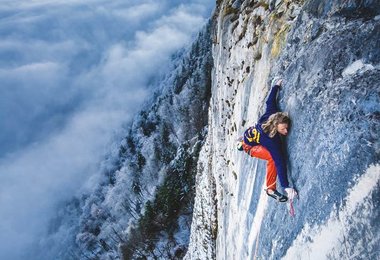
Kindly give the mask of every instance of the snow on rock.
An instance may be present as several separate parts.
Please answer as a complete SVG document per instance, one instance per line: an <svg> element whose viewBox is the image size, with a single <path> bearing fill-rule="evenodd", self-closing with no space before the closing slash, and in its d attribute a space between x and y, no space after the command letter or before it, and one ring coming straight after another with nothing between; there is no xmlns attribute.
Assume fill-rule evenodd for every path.
<svg viewBox="0 0 380 260"><path fill-rule="evenodd" d="M267 204L267 197L263 191L263 182L266 164L250 158L236 150L235 144L237 138L241 135L245 128L255 123L260 113L264 108L262 104L269 90L269 76L274 56L278 54L279 49L283 42L284 34L288 29L294 18L289 18L287 12L283 19L273 20L267 5L248 5L246 0L239 14L225 15L230 6L226 3L220 4L213 49L214 67L208 139L203 149L212 152L206 157L210 166L199 174L213 181L215 192L210 192L210 187L205 186L197 187L197 195L195 204L190 245L186 258L191 259L250 259L254 256L257 249L260 232L261 223L265 215ZM217 236L214 242L206 233L213 233L209 226L204 226L203 222L212 223L217 223ZM278 14L282 10L293 12L300 7L293 4L287 10L285 4L279 4L272 15ZM206 210L204 201L210 201L210 196L215 205L211 205L212 214L200 214ZM215 255L207 255L200 244L210 245ZM216 216L218 221L212 220Z"/></svg>
<svg viewBox="0 0 380 260"><path fill-rule="evenodd" d="M209 150L210 146L208 145L209 139L207 139L205 145L204 145L200 154L200 160L198 164L196 184L196 193L202 198L195 201L191 233L194 234L190 237L192 245L197 245L197 251L193 248L189 248L184 259L215 259L215 240L217 232L216 211L216 198L215 181L210 173L212 166L209 159L212 155L212 150Z"/></svg>
<svg viewBox="0 0 380 260"><path fill-rule="evenodd" d="M346 68L343 70L342 75L344 77L353 75L357 73L357 72L361 72L362 73L368 70L373 70L374 68L375 67L370 64L364 64L362 60L357 60L351 64Z"/></svg>
<svg viewBox="0 0 380 260"><path fill-rule="evenodd" d="M380 165L373 165L368 168L366 172L356 180L355 186L349 189L349 193L344 200L345 205L338 209L332 211L326 223L312 227L308 225L304 228L294 241L292 245L287 252L283 259L340 259L338 258L353 259L360 258L363 252L368 251L375 251L379 248L380 234L373 229L371 221L376 214L378 215L378 200L375 204L371 202L378 194L380 183ZM362 231L366 231L361 238L365 243L359 240L350 233L350 227L354 225L360 227ZM359 242L353 247L350 243ZM375 259L375 253L373 257L370 259Z"/></svg>
<svg viewBox="0 0 380 260"><path fill-rule="evenodd" d="M285 255L289 259L311 259L319 252L328 259L339 259L351 255L356 259L378 259L379 236L372 231L378 229L379 201L378 167L369 167L380 162L380 95L378 86L380 81L380 50L379 46L380 32L380 4L376 1L361 2L337 0L283 1L222 1L217 1L213 49L214 66L207 141L202 149L201 156L202 168L198 171L196 196L189 248L185 259L282 259ZM280 108L288 112L292 120L291 130L285 144L288 152L288 173L290 181L299 192L299 198L295 203L296 216L289 216L287 204L280 204L267 197L263 191L265 175L265 162L254 159L236 149L236 141L246 128L255 123L264 108L264 101L270 87L271 80L279 75L286 82L279 95ZM309 241L321 238L326 233L333 234L331 243L316 245ZM355 201L352 194L363 194L361 198ZM306 249L304 256L298 258L298 251ZM375 181L370 186L364 185L369 178ZM338 222L344 221L344 233Z"/></svg>

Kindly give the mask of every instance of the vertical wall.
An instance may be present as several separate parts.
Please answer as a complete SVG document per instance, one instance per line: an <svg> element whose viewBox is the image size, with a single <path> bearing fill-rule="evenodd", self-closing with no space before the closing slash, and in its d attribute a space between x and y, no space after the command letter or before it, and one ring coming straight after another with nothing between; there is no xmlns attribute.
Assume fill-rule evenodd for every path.
<svg viewBox="0 0 380 260"><path fill-rule="evenodd" d="M376 256L376 246L379 242L379 235L371 230L378 228L374 220L379 216L379 201L375 196L379 191L379 111L380 53L379 42L380 30L379 5L375 1L357 2L351 1L218 1L213 49L214 63L212 95L209 113L209 131L206 143L201 154L197 180L197 191L188 259L277 259L285 256L291 259L315 256L324 258L354 255L370 258ZM268 198L263 191L265 163L248 157L235 149L236 138L249 126L255 123L264 108L263 103L270 86L270 80L279 75L285 80L285 85L279 96L281 109L289 112L292 119L292 127L286 143L288 153L289 179L299 191L300 196L295 205L297 215L293 218L289 216L286 204L280 204ZM330 230L328 243L323 244L323 231ZM359 238L361 247L355 243ZM341 220L344 225L336 225Z"/></svg>

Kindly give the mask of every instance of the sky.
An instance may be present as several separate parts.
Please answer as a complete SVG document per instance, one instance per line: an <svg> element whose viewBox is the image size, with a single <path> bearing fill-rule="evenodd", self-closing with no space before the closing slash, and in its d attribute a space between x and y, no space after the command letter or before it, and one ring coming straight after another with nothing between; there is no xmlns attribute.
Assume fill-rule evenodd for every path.
<svg viewBox="0 0 380 260"><path fill-rule="evenodd" d="M215 0L113 0L89 0L85 1L73 0L2 0L0 7L0 200L0 259L21 259L45 231L58 203L70 199L95 173L110 144L133 116L152 91L148 83L168 67L171 55L190 44L197 33L211 15Z"/></svg>

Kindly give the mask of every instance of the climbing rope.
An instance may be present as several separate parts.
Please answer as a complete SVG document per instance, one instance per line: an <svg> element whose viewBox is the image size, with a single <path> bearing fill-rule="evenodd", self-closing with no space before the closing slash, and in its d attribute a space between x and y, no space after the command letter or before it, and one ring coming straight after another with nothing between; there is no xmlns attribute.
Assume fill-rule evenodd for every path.
<svg viewBox="0 0 380 260"><path fill-rule="evenodd" d="M295 216L295 212L293 204L293 200L291 198L289 201L289 207L290 205L289 209L289 213L293 218Z"/></svg>

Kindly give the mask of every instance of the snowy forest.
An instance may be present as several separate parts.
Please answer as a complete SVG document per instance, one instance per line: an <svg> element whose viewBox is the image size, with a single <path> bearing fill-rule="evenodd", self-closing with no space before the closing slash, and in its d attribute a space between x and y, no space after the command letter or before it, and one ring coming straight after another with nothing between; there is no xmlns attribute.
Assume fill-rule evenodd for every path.
<svg viewBox="0 0 380 260"><path fill-rule="evenodd" d="M59 253L51 258L68 259L117 259L121 257L128 259L138 259L147 257L171 259L184 257L188 245L195 191L195 180L198 158L207 130L207 115L211 93L211 72L212 66L210 28L210 23L199 33L197 41L192 44L190 49L182 51L173 56L172 72L162 78L151 98L134 118L130 127L126 128L126 134L120 145L115 147L101 164L103 178L94 189L64 205L51 225L51 233L58 232L63 228L67 233L67 247L59 248Z"/></svg>

